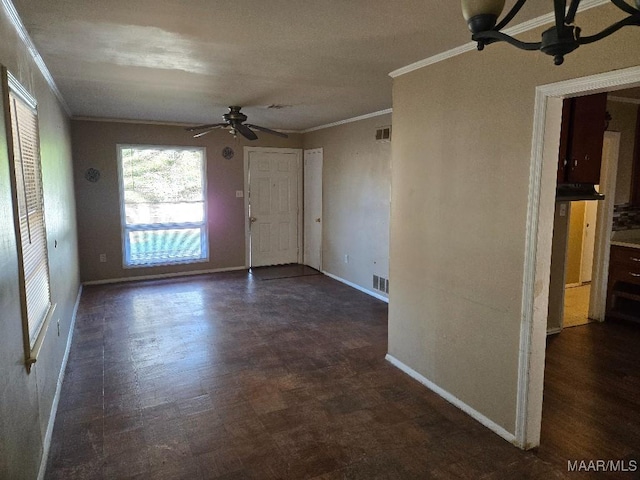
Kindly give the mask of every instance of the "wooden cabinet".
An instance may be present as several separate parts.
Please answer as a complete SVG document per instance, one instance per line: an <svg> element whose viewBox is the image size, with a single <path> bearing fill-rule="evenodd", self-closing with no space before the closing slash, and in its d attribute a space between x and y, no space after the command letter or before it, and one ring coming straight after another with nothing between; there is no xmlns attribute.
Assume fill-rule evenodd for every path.
<svg viewBox="0 0 640 480"><path fill-rule="evenodd" d="M606 312L607 317L627 320L640 321L640 248L633 248L613 245L611 248Z"/></svg>
<svg viewBox="0 0 640 480"><path fill-rule="evenodd" d="M639 106L637 116L633 159L631 185L631 202L635 207L640 207L640 108Z"/></svg>
<svg viewBox="0 0 640 480"><path fill-rule="evenodd" d="M606 117L607 93L565 99L563 103L563 110L557 180L559 184L599 184Z"/></svg>

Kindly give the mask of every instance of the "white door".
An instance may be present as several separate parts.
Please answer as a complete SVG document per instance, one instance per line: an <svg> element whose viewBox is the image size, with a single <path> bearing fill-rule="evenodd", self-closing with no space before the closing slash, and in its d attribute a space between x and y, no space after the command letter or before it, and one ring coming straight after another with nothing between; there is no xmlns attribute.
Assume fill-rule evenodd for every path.
<svg viewBox="0 0 640 480"><path fill-rule="evenodd" d="M294 263L299 262L299 195L300 151L291 149L248 148L246 148L248 187L248 200L250 256L249 265L253 267Z"/></svg>
<svg viewBox="0 0 640 480"><path fill-rule="evenodd" d="M320 147L319 149L307 150L304 153L304 264L321 271L322 267L322 182L323 160L323 151Z"/></svg>
<svg viewBox="0 0 640 480"><path fill-rule="evenodd" d="M581 265L581 270L580 279L581 283L591 282L592 276L594 253L597 212L599 203L596 201L585 201L585 216L584 220L583 245Z"/></svg>

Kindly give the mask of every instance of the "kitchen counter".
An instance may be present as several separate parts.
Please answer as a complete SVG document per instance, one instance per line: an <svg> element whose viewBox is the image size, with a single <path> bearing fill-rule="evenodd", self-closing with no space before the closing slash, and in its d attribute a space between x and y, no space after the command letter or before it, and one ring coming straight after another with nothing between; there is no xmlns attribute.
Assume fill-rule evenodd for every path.
<svg viewBox="0 0 640 480"><path fill-rule="evenodd" d="M611 241L611 245L640 249L640 229L635 229L633 230L629 230L619 231L613 232Z"/></svg>

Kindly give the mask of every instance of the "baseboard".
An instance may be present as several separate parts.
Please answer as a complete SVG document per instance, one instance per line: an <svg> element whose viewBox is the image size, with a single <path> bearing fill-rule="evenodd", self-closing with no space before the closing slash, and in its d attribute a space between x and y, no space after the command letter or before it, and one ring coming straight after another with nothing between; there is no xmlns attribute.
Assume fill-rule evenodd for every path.
<svg viewBox="0 0 640 480"><path fill-rule="evenodd" d="M559 333L562 331L562 327L557 327L553 328L547 329L547 333L546 331L547 336L552 335L554 335Z"/></svg>
<svg viewBox="0 0 640 480"><path fill-rule="evenodd" d="M68 337L57 383L47 427L43 441L43 449L41 461L37 479L43 480L46 472L47 461L51 443L53 430L63 382L71 346L73 337L75 324L83 287L84 286L80 285L73 311L70 324Z"/></svg>
<svg viewBox="0 0 640 480"><path fill-rule="evenodd" d="M248 267L244 266L237 267L233 267L217 269L203 270L184 272L138 276L89 281L83 282L85 286L130 282L148 280L154 280L170 278L190 276L210 274L244 270L248 270Z"/></svg>
<svg viewBox="0 0 640 480"><path fill-rule="evenodd" d="M385 302L385 303L389 303L389 299L386 297L370 290L364 288L354 283L337 276L326 271L322 270L321 273L331 278L349 286L366 294L376 298Z"/></svg>
<svg viewBox="0 0 640 480"><path fill-rule="evenodd" d="M462 401L429 380L388 353L384 358L390 363L440 396L469 415L476 420L512 444L516 445L516 439L515 435L511 433Z"/></svg>

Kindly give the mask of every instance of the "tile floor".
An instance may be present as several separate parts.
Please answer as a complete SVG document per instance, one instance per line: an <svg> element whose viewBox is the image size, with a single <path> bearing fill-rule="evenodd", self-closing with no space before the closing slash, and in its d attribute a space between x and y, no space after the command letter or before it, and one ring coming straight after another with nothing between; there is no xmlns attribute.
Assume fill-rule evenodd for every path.
<svg viewBox="0 0 640 480"><path fill-rule="evenodd" d="M206 276L84 288L48 459L46 479L393 479L462 478L475 479L566 478L566 461L520 451L383 360L387 349L387 308L386 304L321 275L266 281L256 280L244 271Z"/></svg>
<svg viewBox="0 0 640 480"><path fill-rule="evenodd" d="M591 284L587 284L579 286L565 288L565 301L564 310L563 327L572 327L586 324L592 322L588 317Z"/></svg>

